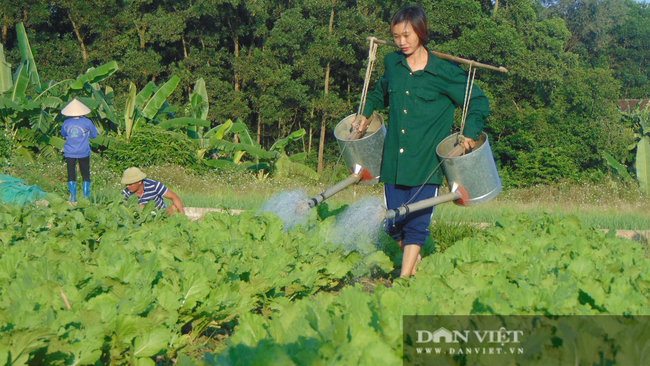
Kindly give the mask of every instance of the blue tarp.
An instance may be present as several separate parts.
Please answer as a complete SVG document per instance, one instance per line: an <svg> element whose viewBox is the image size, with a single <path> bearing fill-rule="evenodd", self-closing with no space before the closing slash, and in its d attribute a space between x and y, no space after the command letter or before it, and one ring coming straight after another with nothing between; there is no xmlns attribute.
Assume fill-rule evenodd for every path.
<svg viewBox="0 0 650 366"><path fill-rule="evenodd" d="M4 203L11 203L23 206L27 202L32 202L43 199L46 193L39 187L34 185L30 186L25 181L8 175L4 175L0 174L0 201Z"/></svg>

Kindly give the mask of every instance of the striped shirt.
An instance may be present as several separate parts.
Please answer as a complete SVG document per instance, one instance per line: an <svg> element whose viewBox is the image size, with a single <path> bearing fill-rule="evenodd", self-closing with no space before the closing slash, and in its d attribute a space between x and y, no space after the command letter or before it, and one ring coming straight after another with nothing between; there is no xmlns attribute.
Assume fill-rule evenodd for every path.
<svg viewBox="0 0 650 366"><path fill-rule="evenodd" d="M163 195L167 192L168 188L161 183L157 181L150 179L146 179L142 180L144 191L141 197L138 198L138 205L146 205L149 201L154 200L157 209L161 209L166 208L165 201L164 203ZM122 192L125 197L125 203L133 193L128 190L126 187Z"/></svg>

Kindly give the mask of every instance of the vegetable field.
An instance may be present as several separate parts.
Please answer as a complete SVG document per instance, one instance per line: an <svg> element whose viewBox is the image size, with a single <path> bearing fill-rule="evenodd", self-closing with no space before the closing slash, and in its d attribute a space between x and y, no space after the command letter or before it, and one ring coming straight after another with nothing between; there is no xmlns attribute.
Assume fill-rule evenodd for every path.
<svg viewBox="0 0 650 366"><path fill-rule="evenodd" d="M311 211L307 223L285 232L282 222L275 214L248 212L233 216L223 213L208 214L200 224L183 216L165 217L118 202L98 206L81 200L76 208L51 194L49 207L0 205L0 365L166 365L175 362L180 365L402 365L402 315L499 314L579 315L600 314L650 315L650 263L646 247L584 226L576 219L504 217L478 236L461 240L443 252L424 257L415 278L390 280L394 261L381 250L347 249L326 239L337 218ZM558 347L550 338L538 340L541 350ZM225 340L206 352L200 348L212 338ZM615 352L607 355L613 360L620 356Z"/></svg>

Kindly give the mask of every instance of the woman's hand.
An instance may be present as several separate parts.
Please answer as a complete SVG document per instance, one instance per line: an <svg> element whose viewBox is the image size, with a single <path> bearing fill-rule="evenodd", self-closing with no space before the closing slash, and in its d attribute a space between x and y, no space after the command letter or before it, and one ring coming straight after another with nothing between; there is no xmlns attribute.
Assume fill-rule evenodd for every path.
<svg viewBox="0 0 650 366"><path fill-rule="evenodd" d="M367 118L360 114L358 115L357 115L351 126L352 130L353 131L357 130L361 132L362 131L364 131L367 127ZM358 130L357 128L358 125Z"/></svg>
<svg viewBox="0 0 650 366"><path fill-rule="evenodd" d="M473 149L477 142L474 140L470 138L465 137L463 143L464 148L466 152L468 151L472 151L470 150Z"/></svg>

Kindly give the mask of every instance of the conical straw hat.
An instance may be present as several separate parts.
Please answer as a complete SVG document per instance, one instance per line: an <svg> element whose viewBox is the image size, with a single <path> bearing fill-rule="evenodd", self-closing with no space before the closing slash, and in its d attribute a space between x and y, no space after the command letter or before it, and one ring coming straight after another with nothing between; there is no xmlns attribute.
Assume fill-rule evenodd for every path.
<svg viewBox="0 0 650 366"><path fill-rule="evenodd" d="M85 115L91 112L91 110L86 106L82 103L76 99L75 99L67 105L61 112L61 114L72 117Z"/></svg>

